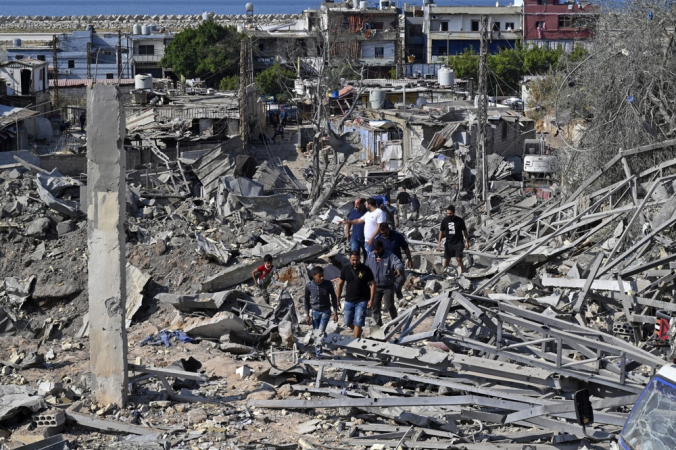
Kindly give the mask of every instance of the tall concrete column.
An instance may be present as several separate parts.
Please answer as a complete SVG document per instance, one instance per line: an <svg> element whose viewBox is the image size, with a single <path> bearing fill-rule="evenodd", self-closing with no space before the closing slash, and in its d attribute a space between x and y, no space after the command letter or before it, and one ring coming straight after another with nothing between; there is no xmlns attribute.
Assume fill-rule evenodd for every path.
<svg viewBox="0 0 676 450"><path fill-rule="evenodd" d="M119 90L116 86L94 85L87 92L87 199L89 270L88 278L92 391L96 400L103 404L113 403L123 407L127 403L127 339L124 319L126 299L125 243L123 227L125 216L125 155L123 144L125 133L125 119Z"/></svg>

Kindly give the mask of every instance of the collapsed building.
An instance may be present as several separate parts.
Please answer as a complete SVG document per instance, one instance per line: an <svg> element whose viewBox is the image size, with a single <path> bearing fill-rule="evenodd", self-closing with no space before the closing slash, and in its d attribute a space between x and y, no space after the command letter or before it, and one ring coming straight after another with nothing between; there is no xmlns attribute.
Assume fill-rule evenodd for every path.
<svg viewBox="0 0 676 450"><path fill-rule="evenodd" d="M526 139L536 137L533 120L503 106L488 110L487 159L490 193L487 203L475 201L477 114L464 83L452 89L412 79L400 87L379 85L375 100L336 118L320 149L307 149L313 125L287 125L284 140L261 140L248 147L238 131L255 121L265 131L266 106L257 101L244 101L232 95L181 96L159 90L129 92L125 106L122 233L126 303L123 313L127 342L128 405L97 402L89 358L94 314L87 305L93 280L89 279L86 217L93 174L86 175L88 132L66 150L68 159L24 158L17 154L0 166L0 271L2 282L0 317L0 419L5 447L48 448L321 448L608 449L651 376L671 358L674 285L673 225L676 206L670 160L638 174L631 171L631 160L674 146L674 141L622 151L573 193L550 181L526 182L519 167ZM339 324L331 323L325 336L317 336L299 317L310 268L320 264L331 281L348 262L342 220L357 197L392 196L403 187L420 197L420 219L402 216L398 229L408 239L413 258L396 318L377 328L370 318L362 338L355 339ZM436 246L440 220L449 203L466 222L473 242L465 257L466 274L447 274ZM339 176L324 181L332 193L313 216L311 195L318 175L306 171L316 151ZM265 254L273 255L280 279L271 286L272 302L267 304L250 279ZM584 388L590 393L596 421L583 427L576 420L574 394ZM344 112L366 91L356 81L340 90L332 106ZM625 179L604 187L599 180L605 170L625 173ZM319 342L324 350L318 358L313 350Z"/></svg>

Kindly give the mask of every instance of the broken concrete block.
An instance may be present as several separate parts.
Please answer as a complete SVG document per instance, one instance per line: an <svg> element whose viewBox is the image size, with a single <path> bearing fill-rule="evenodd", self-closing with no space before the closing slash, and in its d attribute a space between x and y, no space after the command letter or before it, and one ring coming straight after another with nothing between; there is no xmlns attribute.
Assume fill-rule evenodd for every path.
<svg viewBox="0 0 676 450"><path fill-rule="evenodd" d="M35 237L40 238L45 237L50 227L50 223L49 219L45 217L40 218L36 219L29 224L24 234L29 237Z"/></svg>
<svg viewBox="0 0 676 450"><path fill-rule="evenodd" d="M267 383L261 383L261 386L257 389L251 392L247 396L247 400L271 400L277 398L277 393L274 387Z"/></svg>
<svg viewBox="0 0 676 450"><path fill-rule="evenodd" d="M436 293L440 291L441 289L441 285L438 280L432 279L427 281L425 285L424 290L426 293Z"/></svg>
<svg viewBox="0 0 676 450"><path fill-rule="evenodd" d="M252 372L252 370L247 366L242 366L238 368L235 370L236 374L240 376L240 380L241 379L248 377Z"/></svg>
<svg viewBox="0 0 676 450"><path fill-rule="evenodd" d="M126 292L127 296L125 308L125 326L128 328L131 324L133 317L142 305L143 297L143 292L151 277L144 273L139 269L127 262L126 269Z"/></svg>
<svg viewBox="0 0 676 450"><path fill-rule="evenodd" d="M227 301L246 296L244 292L240 290L227 290L214 293L210 293L191 295L179 295L164 293L158 294L155 299L168 304L179 310L188 311L194 309L207 309L218 310Z"/></svg>
<svg viewBox="0 0 676 450"><path fill-rule="evenodd" d="M44 257L46 250L45 244L46 243L42 242L36 247L35 251L31 254L30 259L33 261L41 261Z"/></svg>
<svg viewBox="0 0 676 450"><path fill-rule="evenodd" d="M198 424L203 422L207 420L208 416L206 412L203 408L196 408L190 410L187 415L188 417L188 421L192 424Z"/></svg>
<svg viewBox="0 0 676 450"><path fill-rule="evenodd" d="M37 279L34 275L23 281L14 277L8 277L4 279L4 289L9 298L11 304L21 304L32 295L35 287L35 283Z"/></svg>
<svg viewBox="0 0 676 450"><path fill-rule="evenodd" d="M316 419L306 422L301 424L297 426L296 431L299 434L308 434L314 432L318 427L322 420Z"/></svg>
<svg viewBox="0 0 676 450"><path fill-rule="evenodd" d="M225 352L233 354L248 354L253 352L255 350L253 348L238 342L233 342L231 333L226 333L220 337L220 349Z"/></svg>
<svg viewBox="0 0 676 450"><path fill-rule="evenodd" d="M66 234L76 230L77 227L76 227L75 223L71 220L65 220L57 224L56 229L58 236L60 237Z"/></svg>
<svg viewBox="0 0 676 450"><path fill-rule="evenodd" d="M0 217L17 217L21 215L23 210L23 205L15 200L5 204L0 211Z"/></svg>
<svg viewBox="0 0 676 450"><path fill-rule="evenodd" d="M293 325L289 320L284 320L278 324L278 332L282 340L282 344L287 347L293 347L294 342L293 333Z"/></svg>
<svg viewBox="0 0 676 450"><path fill-rule="evenodd" d="M191 318L187 320L183 328L184 332L193 337L218 338L229 331L240 332L245 330L244 321L238 316L230 312L223 312L218 313L211 318L204 319L200 318Z"/></svg>

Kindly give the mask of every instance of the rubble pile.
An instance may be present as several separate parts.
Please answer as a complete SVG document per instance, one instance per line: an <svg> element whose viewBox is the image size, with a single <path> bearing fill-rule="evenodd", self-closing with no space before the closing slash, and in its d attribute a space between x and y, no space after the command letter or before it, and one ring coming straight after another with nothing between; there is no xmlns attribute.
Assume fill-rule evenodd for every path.
<svg viewBox="0 0 676 450"><path fill-rule="evenodd" d="M671 317L675 315L673 232L676 208L672 176L659 176L642 185L637 176L590 192L596 177L567 198L557 185L540 186L516 180L513 163L498 157L490 158L491 190L487 203L474 202L466 152L445 149L411 161L401 173L361 176L359 162L351 162L319 216L309 217L309 182L274 156L260 162L235 152L242 140L234 138L193 158L166 159L153 170L128 170L126 199L127 315L131 404L124 408L96 403L89 395L86 221L83 202L87 181L45 171L22 161L0 170L0 321L0 423L9 430L0 437L8 448L37 441L69 442L77 448L329 448L610 449L609 437L618 433L650 377L672 356L670 339ZM350 212L355 197L388 196L405 185L422 203L418 220L402 211L398 228L408 240L413 258L396 318L379 328L370 317L361 339L332 321L325 335L316 335L301 318L304 286L314 265L324 266L326 278L334 281L348 261L342 219ZM465 274L444 270L437 240L441 218L449 203L465 221L473 242L464 257ZM272 255L280 277L270 285L270 305L250 278L266 254ZM595 422L583 427L576 422L574 394L584 388L591 394ZM98 434L81 435L80 428L100 430Z"/></svg>

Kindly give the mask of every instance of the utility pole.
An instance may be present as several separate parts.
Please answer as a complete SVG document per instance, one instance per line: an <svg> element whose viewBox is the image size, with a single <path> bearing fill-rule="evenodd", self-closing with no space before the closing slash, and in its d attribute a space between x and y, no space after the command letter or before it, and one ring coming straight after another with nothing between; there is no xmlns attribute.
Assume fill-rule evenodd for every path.
<svg viewBox="0 0 676 450"><path fill-rule="evenodd" d="M488 16L482 15L480 21L480 47L478 93L478 128L477 151L477 181L475 184L475 199L486 202L488 189L487 178L486 151L486 141L487 107L488 100L487 89L487 38ZM490 205L486 205L487 213L490 215Z"/></svg>
<svg viewBox="0 0 676 450"><path fill-rule="evenodd" d="M122 51L121 42L121 30L118 30L118 36L117 57L117 75L118 73L117 79L120 80L122 76L122 60L121 56L122 54L121 49Z"/></svg>
<svg viewBox="0 0 676 450"><path fill-rule="evenodd" d="M241 44L240 55L240 75L239 98L240 132L243 142L243 146L246 151L249 151L250 141L248 117L247 92L247 86L251 84L251 80L253 72L250 43L248 39L243 39Z"/></svg>
<svg viewBox="0 0 676 450"><path fill-rule="evenodd" d="M87 78L90 79L92 78L91 73L91 42L87 42Z"/></svg>
<svg viewBox="0 0 676 450"><path fill-rule="evenodd" d="M58 40L56 36L57 35L53 35L53 67L54 92L55 92L54 99L55 97L55 106L58 111L59 98L58 89L58 71L57 48L57 44Z"/></svg>

